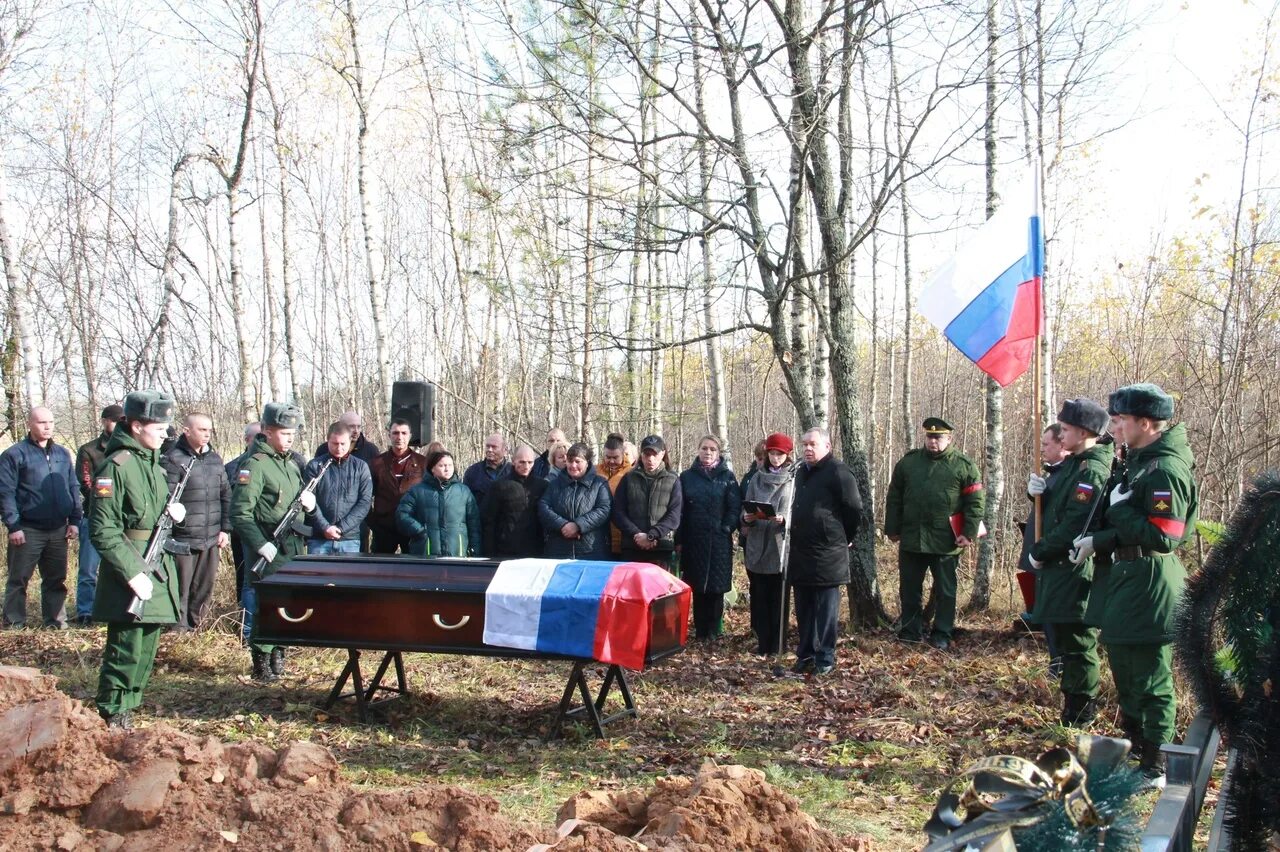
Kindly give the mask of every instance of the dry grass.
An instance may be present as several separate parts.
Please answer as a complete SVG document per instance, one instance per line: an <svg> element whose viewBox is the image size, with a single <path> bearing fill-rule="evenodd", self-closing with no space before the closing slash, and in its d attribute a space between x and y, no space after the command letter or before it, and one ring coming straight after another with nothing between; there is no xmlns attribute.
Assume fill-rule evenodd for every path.
<svg viewBox="0 0 1280 852"><path fill-rule="evenodd" d="M921 828L946 781L979 757L1003 752L1033 757L1048 746L1071 741L1076 733L1057 725L1059 697L1046 678L1046 656L1041 638L1008 630L1013 610L1005 596L996 614L962 620L965 630L950 653L895 643L887 630L841 639L837 673L819 681L771 675L770 662L751 655L744 607L736 607L726 616L728 636L712 647L698 646L630 679L641 717L619 723L608 741L597 741L582 727L570 728L562 739L545 741L570 666L560 663L413 654L405 659L411 694L377 710L378 724L356 725L352 706L321 707L346 655L340 651L294 650L289 674L280 685L265 687L247 681L248 655L237 642L229 578L223 577L217 594L222 614L207 632L165 636L143 710L143 722L163 720L183 730L233 740L256 738L276 744L304 738L332 748L353 783L394 786L425 781L452 783L495 796L511 815L548 825L563 800L581 790L647 785L656 777L693 773L705 760L762 767L774 783L801 799L807 811L838 834L871 836L877 849L918 849L924 838ZM91 702L104 631L97 628L61 632L11 631L0 634L0 661L37 667L58 676L64 691ZM1113 720L1104 719L1095 732L1116 732Z"/></svg>

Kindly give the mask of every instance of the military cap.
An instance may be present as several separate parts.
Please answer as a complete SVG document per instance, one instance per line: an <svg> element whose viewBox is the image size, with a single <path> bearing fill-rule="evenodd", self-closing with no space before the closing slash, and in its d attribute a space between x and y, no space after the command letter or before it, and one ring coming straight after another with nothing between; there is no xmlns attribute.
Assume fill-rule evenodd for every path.
<svg viewBox="0 0 1280 852"><path fill-rule="evenodd" d="M1151 383L1139 383L1121 387L1109 395L1108 412L1113 415L1123 415L1148 418L1154 420L1171 420L1174 410L1174 400L1161 387Z"/></svg>
<svg viewBox="0 0 1280 852"><path fill-rule="evenodd" d="M1109 419L1107 411L1097 402L1089 398L1065 399L1058 415L1058 422L1081 428L1095 435L1102 435L1106 430Z"/></svg>
<svg viewBox="0 0 1280 852"><path fill-rule="evenodd" d="M123 416L129 419L157 423L171 423L176 403L174 399L161 391L149 389L140 391L133 391L126 395L123 407Z"/></svg>
<svg viewBox="0 0 1280 852"><path fill-rule="evenodd" d="M953 427L946 421L939 417L929 417L924 420L922 425L926 434L947 434L954 431Z"/></svg>
<svg viewBox="0 0 1280 852"><path fill-rule="evenodd" d="M299 407L291 403L284 403L270 402L265 405L262 413L261 422L264 427L276 427L293 429L300 428L303 424L303 414Z"/></svg>

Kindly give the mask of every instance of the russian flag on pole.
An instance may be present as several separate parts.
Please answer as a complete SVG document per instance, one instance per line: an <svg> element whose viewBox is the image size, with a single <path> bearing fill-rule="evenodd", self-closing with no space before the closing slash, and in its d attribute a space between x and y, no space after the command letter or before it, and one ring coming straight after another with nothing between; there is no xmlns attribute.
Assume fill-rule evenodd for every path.
<svg viewBox="0 0 1280 852"><path fill-rule="evenodd" d="M918 308L965 356L1004 387L1028 370L1043 320L1041 279L1044 271L1044 240L1037 173L1034 169L1004 198L1001 207L937 273L918 295Z"/></svg>
<svg viewBox="0 0 1280 852"><path fill-rule="evenodd" d="M593 660L639 670L644 668L649 632L649 602L668 594L681 594L681 645L686 641L691 589L687 584L655 565L647 563L622 563L570 560L520 559L501 562L486 590L483 641L490 645Z"/></svg>

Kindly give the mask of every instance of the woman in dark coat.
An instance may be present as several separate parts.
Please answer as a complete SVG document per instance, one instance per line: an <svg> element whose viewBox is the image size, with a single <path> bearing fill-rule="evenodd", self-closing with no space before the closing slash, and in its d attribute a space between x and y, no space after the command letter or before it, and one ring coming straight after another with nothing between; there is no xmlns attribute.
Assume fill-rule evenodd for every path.
<svg viewBox="0 0 1280 852"><path fill-rule="evenodd" d="M695 638L710 639L722 634L723 596L732 588L733 532L740 522L741 495L737 481L722 456L722 447L718 438L708 435L700 439L697 459L680 476L683 504L677 539L680 549L681 578L693 588L693 615Z"/></svg>
<svg viewBox="0 0 1280 852"><path fill-rule="evenodd" d="M564 558L611 561L609 524L612 502L607 481L592 471L592 453L586 445L578 443L568 448L566 469L551 479L538 505L538 515L546 537L543 556L550 558Z"/></svg>
<svg viewBox="0 0 1280 852"><path fill-rule="evenodd" d="M428 475L405 494L397 508L396 517L398 530L411 539L410 550L414 555L464 557L477 555L481 545L481 535L479 509L472 493L457 476L453 456L447 452L437 451L427 458Z"/></svg>

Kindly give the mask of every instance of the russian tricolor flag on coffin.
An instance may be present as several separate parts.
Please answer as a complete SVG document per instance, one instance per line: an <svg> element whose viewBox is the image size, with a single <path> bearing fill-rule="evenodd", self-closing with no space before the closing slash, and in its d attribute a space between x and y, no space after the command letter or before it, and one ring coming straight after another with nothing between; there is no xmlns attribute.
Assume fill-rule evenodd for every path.
<svg viewBox="0 0 1280 852"><path fill-rule="evenodd" d="M680 594L680 644L685 644L692 589L679 578L650 563L621 563L578 560L518 559L501 562L486 590L483 641L489 645L595 660L637 670L644 669L649 633L650 602L669 594Z"/></svg>
<svg viewBox="0 0 1280 852"><path fill-rule="evenodd" d="M920 292L917 303L919 312L937 326L960 351L1004 387L1028 369L1043 321L1041 280L1044 272L1044 237L1035 169L1004 197L998 210Z"/></svg>

